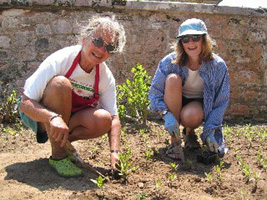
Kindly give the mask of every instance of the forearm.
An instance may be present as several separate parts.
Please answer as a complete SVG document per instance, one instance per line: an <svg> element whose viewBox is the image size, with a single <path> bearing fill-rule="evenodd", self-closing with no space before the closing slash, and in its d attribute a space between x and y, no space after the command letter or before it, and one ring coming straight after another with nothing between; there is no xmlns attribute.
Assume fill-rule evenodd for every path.
<svg viewBox="0 0 267 200"><path fill-rule="evenodd" d="M36 101L28 98L27 96L23 95L21 101L19 108L21 113L22 112L25 113L25 114L35 121L44 123L49 123L49 121L52 117L56 115L57 113L51 111L44 107L43 105Z"/></svg>
<svg viewBox="0 0 267 200"><path fill-rule="evenodd" d="M110 150L120 150L120 135L121 129L120 120L118 116L112 116L112 122L111 129L108 133L109 138Z"/></svg>

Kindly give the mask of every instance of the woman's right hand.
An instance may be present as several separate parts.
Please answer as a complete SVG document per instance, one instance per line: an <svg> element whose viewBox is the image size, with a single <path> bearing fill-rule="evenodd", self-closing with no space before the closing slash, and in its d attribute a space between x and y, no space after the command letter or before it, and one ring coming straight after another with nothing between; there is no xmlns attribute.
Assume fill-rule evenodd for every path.
<svg viewBox="0 0 267 200"><path fill-rule="evenodd" d="M60 142L60 146L63 147L65 146L69 135L69 129L67 125L64 121L60 115L55 115L57 116L52 117L49 122L50 124L50 135L56 142Z"/></svg>

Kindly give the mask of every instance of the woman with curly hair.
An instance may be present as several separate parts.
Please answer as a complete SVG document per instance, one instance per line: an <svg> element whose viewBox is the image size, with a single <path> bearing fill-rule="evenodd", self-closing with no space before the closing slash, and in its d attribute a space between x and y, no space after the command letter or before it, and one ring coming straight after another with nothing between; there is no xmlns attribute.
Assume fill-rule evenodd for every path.
<svg viewBox="0 0 267 200"><path fill-rule="evenodd" d="M68 154L64 148L67 142L96 138L108 133L110 145L110 159L112 169L115 169L115 165L118 160L118 154L120 150L120 121L118 115L116 103L116 92L115 81L112 73L105 62L113 54L122 52L125 44L125 32L123 26L118 23L113 17L93 17L86 26L82 27L80 37L80 44L66 47L57 51L46 58L32 75L27 79L23 89L23 93L19 107L20 115L23 122L35 132L39 143L44 143L49 139L51 144L52 152L49 163L60 176L69 177L78 176L82 174L82 170L72 162L73 158Z"/></svg>

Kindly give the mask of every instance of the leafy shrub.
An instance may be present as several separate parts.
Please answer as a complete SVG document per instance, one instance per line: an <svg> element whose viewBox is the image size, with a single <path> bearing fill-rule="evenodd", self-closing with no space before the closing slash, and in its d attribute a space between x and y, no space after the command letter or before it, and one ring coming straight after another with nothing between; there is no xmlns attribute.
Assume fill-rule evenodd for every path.
<svg viewBox="0 0 267 200"><path fill-rule="evenodd" d="M3 97L4 101L0 103L0 122L3 123L16 123L17 121L18 114L17 111L17 102L18 100L17 95L15 90L12 91L11 94L8 94L6 89L5 91L4 89L3 93Z"/></svg>
<svg viewBox="0 0 267 200"><path fill-rule="evenodd" d="M145 125L147 118L147 108L149 104L148 96L148 92L151 84L151 76L147 76L147 71L144 69L142 65L138 64L130 70L134 75L133 76L131 80L127 79L126 78L126 82L121 85L117 85L117 89L118 109L120 117L123 119L130 116L132 118L137 119L138 122L142 121Z"/></svg>

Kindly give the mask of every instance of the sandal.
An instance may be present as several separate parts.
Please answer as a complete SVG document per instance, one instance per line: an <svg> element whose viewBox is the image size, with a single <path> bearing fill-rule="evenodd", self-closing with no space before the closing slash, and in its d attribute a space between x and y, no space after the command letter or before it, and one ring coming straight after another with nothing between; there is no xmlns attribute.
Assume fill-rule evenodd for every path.
<svg viewBox="0 0 267 200"><path fill-rule="evenodd" d="M83 171L74 164L72 162L68 156L67 157L59 160L52 159L50 156L49 161L49 163L52 168L56 170L56 171L60 176L69 178L70 177L74 177L81 176Z"/></svg>
<svg viewBox="0 0 267 200"><path fill-rule="evenodd" d="M197 135L193 134L186 134L186 128L184 128L183 131L184 136L185 146L186 149L195 150L200 148L200 144L199 144Z"/></svg>
<svg viewBox="0 0 267 200"><path fill-rule="evenodd" d="M183 162L184 158L184 155L182 147L177 143L173 143L169 145L166 152L165 151L166 156L172 159L177 160L182 160Z"/></svg>

